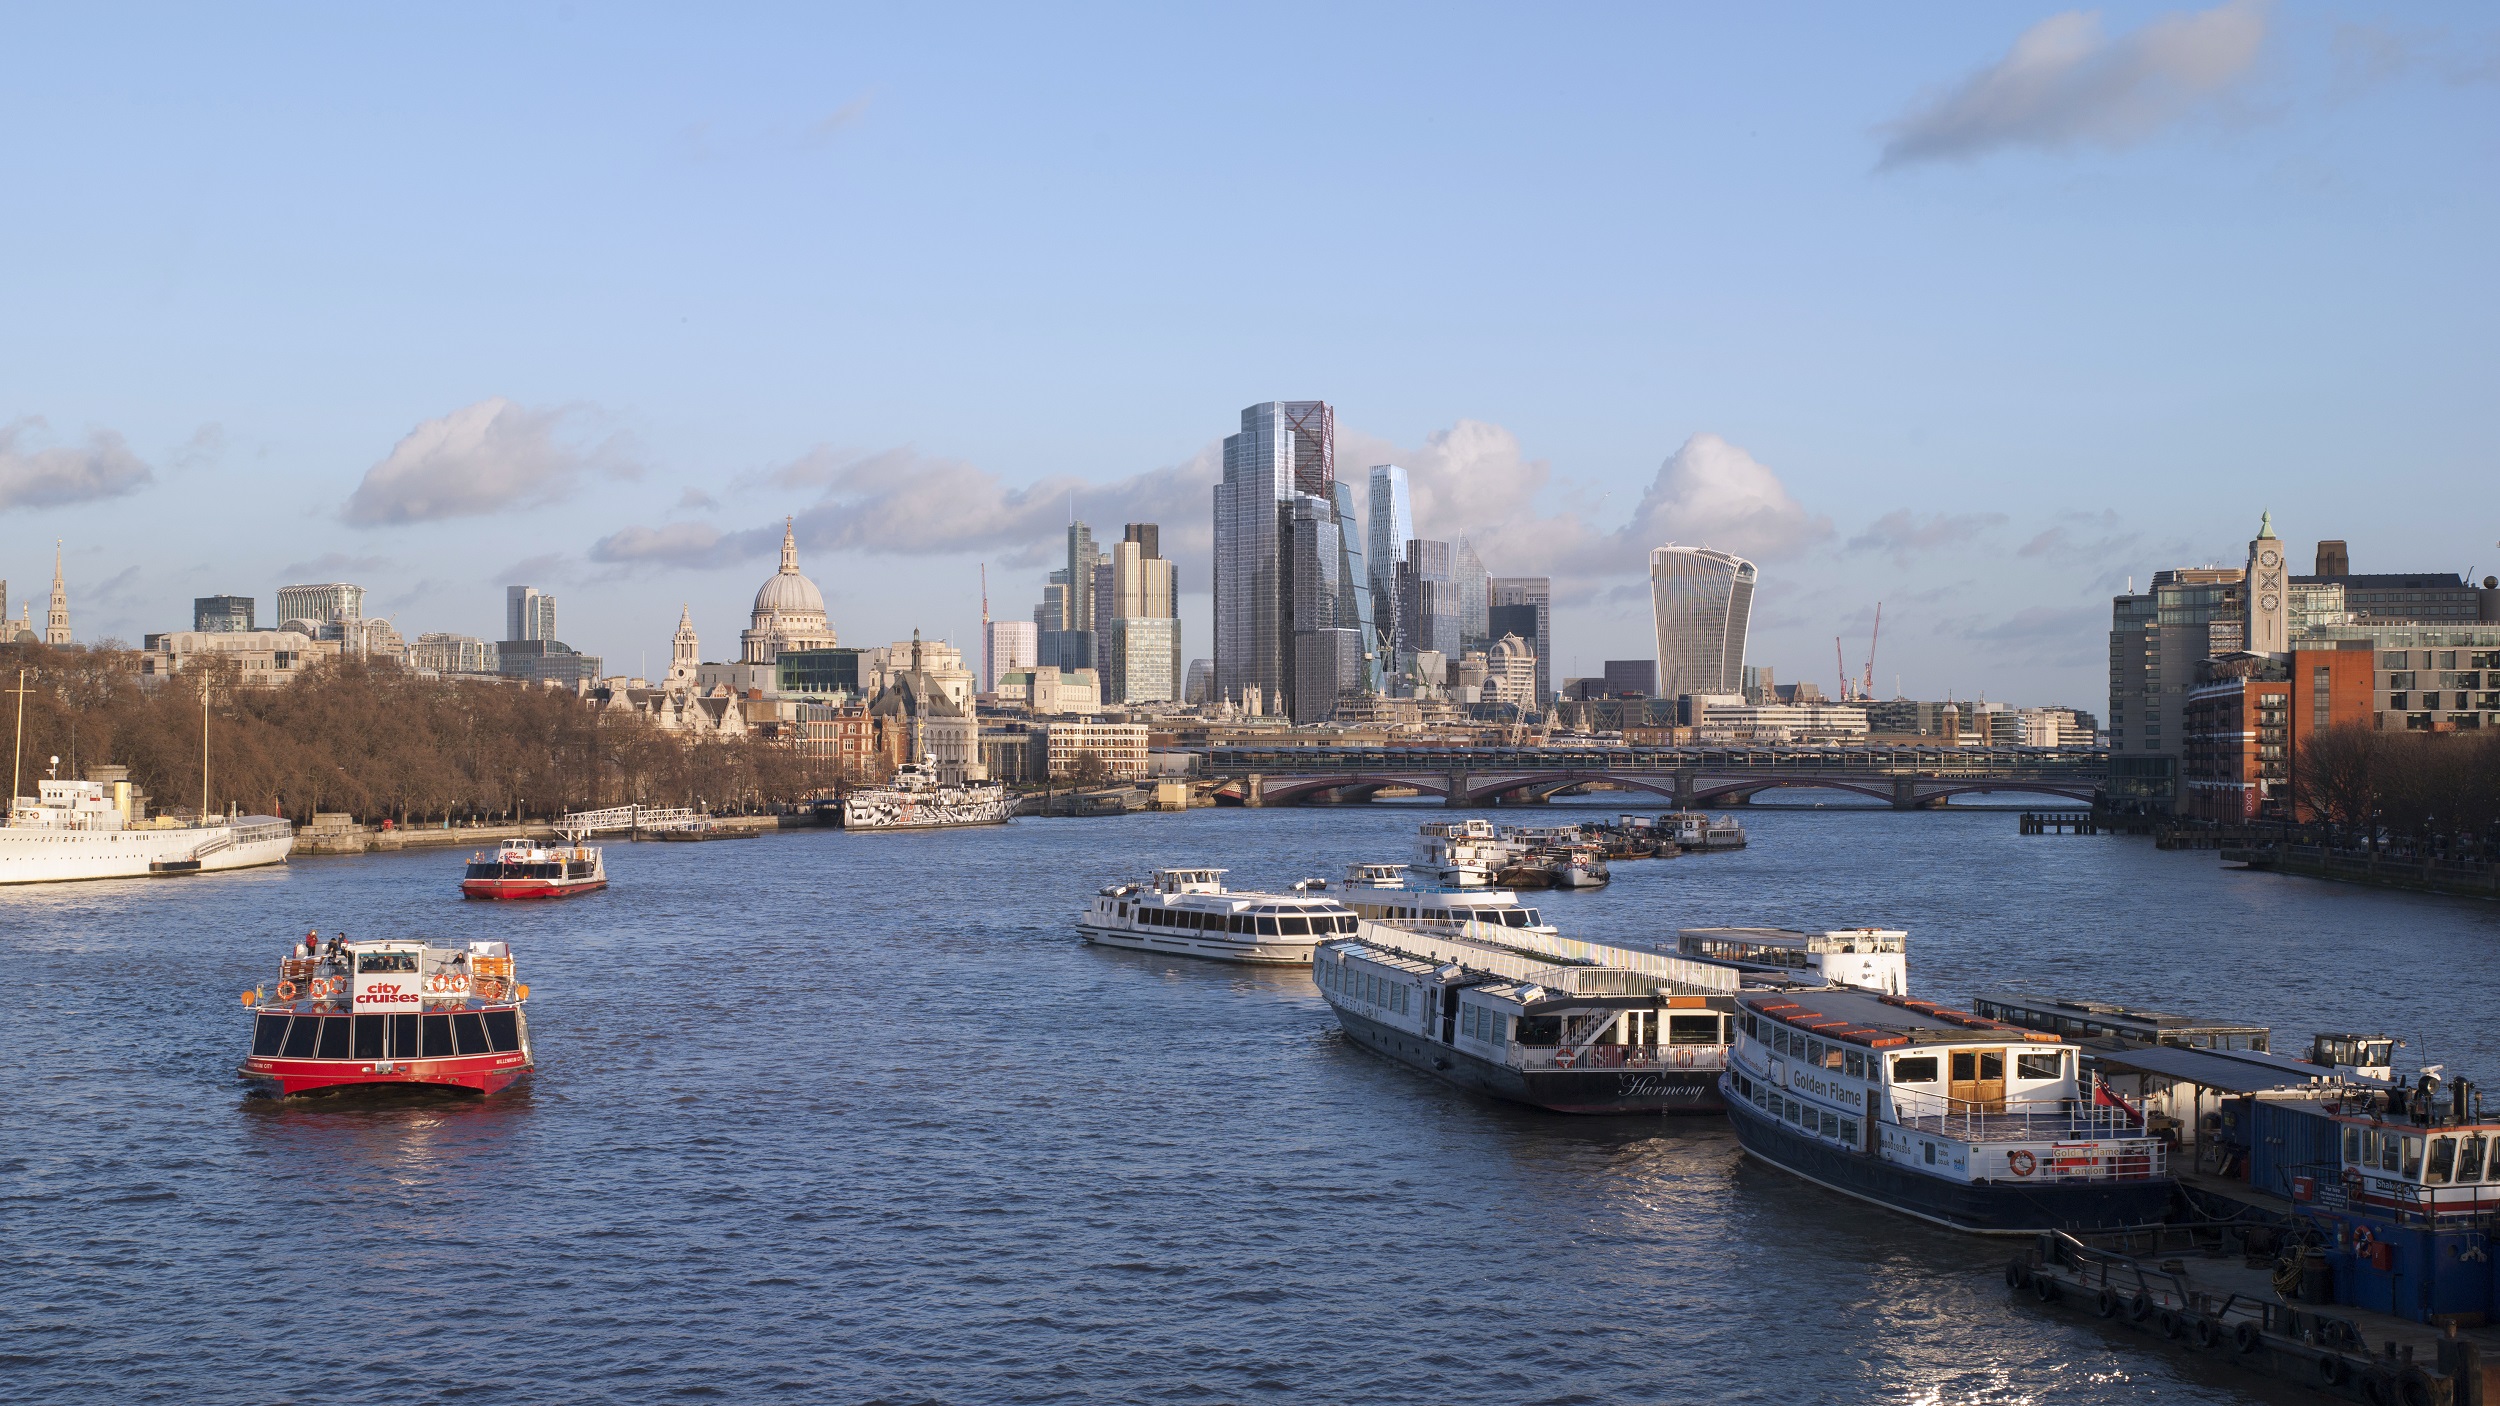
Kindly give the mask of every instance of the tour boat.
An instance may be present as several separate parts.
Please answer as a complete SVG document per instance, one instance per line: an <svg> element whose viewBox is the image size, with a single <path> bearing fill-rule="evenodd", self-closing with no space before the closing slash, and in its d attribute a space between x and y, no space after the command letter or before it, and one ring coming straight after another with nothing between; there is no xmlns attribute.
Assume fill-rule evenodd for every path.
<svg viewBox="0 0 2500 1406"><path fill-rule="evenodd" d="M846 830L864 831L942 828L1009 824L1013 803L1003 787L994 783L949 784L941 780L934 755L919 762L903 762L884 786L852 788L841 800L838 823Z"/></svg>
<svg viewBox="0 0 2500 1406"><path fill-rule="evenodd" d="M1732 971L1671 955L1557 938L1549 930L1479 923L1391 922L1362 924L1357 936L1325 942L1314 959L1313 977L1351 1040L1453 1084L1550 1111L1586 1115L1718 1112L1736 978Z"/></svg>
<svg viewBox="0 0 2500 1406"><path fill-rule="evenodd" d="M1540 910L1521 905L1515 892L1508 889L1472 886L1456 888L1416 881L1405 864L1357 864L1348 866L1341 890L1343 902L1365 920L1425 923L1483 922L1514 928L1531 928L1552 937L1558 930L1546 923Z"/></svg>
<svg viewBox="0 0 2500 1406"><path fill-rule="evenodd" d="M527 839L506 840L492 858L473 853L461 887L464 897L495 900L564 898L605 888L607 884L601 849L574 841L552 845Z"/></svg>
<svg viewBox="0 0 2500 1406"><path fill-rule="evenodd" d="M2121 1101L2083 1083L2077 1047L2063 1038L1900 996L1835 988L1749 993L1737 998L1735 1043L1720 1087L1738 1139L1749 1155L1809 1182L1949 1228L1988 1234L2021 1234L2147 1224L2161 1219L2173 1197L2165 1147Z"/></svg>
<svg viewBox="0 0 2500 1406"><path fill-rule="evenodd" d="M1748 927L1680 929L1676 950L1691 958L1731 965L1749 985L1818 984L1855 987L1895 996L1906 995L1906 932L1869 927L1817 932Z"/></svg>
<svg viewBox="0 0 2500 1406"><path fill-rule="evenodd" d="M286 1095L374 1085L434 1086L490 1094L506 1088L534 1066L523 1005L530 989L517 981L508 943L476 940L455 948L415 939L345 941L314 947L310 937L282 960L276 984L242 993L242 1004L255 1016L250 1053L238 1071L246 1079Z"/></svg>
<svg viewBox="0 0 2500 1406"><path fill-rule="evenodd" d="M1278 894L1226 890L1220 881L1225 869L1158 869L1149 883L1105 886L1077 924L1088 942L1149 951L1255 964L1308 966L1317 943L1356 931L1358 918L1344 905L1302 892Z"/></svg>

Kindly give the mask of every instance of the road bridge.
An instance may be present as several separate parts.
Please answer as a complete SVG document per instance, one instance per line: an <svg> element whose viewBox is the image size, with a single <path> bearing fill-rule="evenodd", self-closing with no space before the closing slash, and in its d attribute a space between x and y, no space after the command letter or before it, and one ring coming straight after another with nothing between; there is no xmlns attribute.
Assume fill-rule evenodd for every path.
<svg viewBox="0 0 2500 1406"><path fill-rule="evenodd" d="M1367 800L1384 789L1401 788L1440 797L1453 806L1538 802L1597 783L1658 795L1679 808L1743 804L1767 789L1810 788L1851 792L1906 810L1941 806L1957 795L1999 793L2046 794L2089 803L2108 776L2107 753L2088 748L1872 747L1803 746L1746 748L1596 746L1557 747L1234 746L1198 749L1201 774L1217 781L1217 800L1250 806Z"/></svg>

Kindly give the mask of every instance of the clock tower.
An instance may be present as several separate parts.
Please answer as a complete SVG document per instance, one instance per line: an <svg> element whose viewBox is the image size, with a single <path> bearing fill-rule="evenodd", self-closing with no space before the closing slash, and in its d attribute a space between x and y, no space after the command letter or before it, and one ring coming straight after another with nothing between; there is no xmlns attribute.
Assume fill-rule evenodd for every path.
<svg viewBox="0 0 2500 1406"><path fill-rule="evenodd" d="M2256 655L2279 656L2289 652L2287 578L2282 544L2272 531L2270 511L2263 515L2259 532L2250 545L2244 587L2246 610L2245 650Z"/></svg>

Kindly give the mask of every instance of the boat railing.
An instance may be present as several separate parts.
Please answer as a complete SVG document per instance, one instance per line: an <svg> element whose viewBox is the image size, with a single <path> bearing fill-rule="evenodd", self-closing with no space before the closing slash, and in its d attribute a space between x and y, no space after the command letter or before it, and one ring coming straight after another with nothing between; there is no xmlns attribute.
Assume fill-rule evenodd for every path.
<svg viewBox="0 0 2500 1406"><path fill-rule="evenodd" d="M2094 1104L2087 1098L2027 1099L1961 1099L1920 1093L1895 1086L1889 1091L1896 1123L1906 1128L1976 1145L2005 1143L2141 1141L2152 1145L2157 1163L2161 1158L2160 1145L2126 1109ZM2004 1154L1991 1153L2000 1163ZM1984 1174L1975 1165L1973 1175Z"/></svg>
<svg viewBox="0 0 2500 1406"><path fill-rule="evenodd" d="M1722 1046L1677 1046L1600 1044L1577 1050L1564 1046L1511 1046L1508 1053L1508 1067L1521 1070L1585 1071L1590 1070L1673 1071L1719 1071L1726 1066L1726 1049Z"/></svg>

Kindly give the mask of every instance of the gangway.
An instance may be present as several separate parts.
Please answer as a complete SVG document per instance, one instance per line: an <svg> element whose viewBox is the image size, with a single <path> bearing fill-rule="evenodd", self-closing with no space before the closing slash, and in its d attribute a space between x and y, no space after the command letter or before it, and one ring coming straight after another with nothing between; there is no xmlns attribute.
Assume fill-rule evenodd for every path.
<svg viewBox="0 0 2500 1406"><path fill-rule="evenodd" d="M688 807L660 808L627 805L590 811L568 813L555 826L562 834L586 836L605 833L670 830L688 827L699 822L702 816L696 811Z"/></svg>

